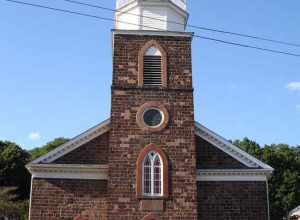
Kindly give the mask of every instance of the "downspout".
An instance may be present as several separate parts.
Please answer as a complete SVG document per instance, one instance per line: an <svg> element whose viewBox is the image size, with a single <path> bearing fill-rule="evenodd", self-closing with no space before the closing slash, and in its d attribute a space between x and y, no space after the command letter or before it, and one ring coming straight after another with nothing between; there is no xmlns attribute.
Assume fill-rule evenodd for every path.
<svg viewBox="0 0 300 220"><path fill-rule="evenodd" d="M267 196L267 202L268 216L268 220L270 220L270 209L269 194L269 190L268 181L268 177L266 178L266 182Z"/></svg>
<svg viewBox="0 0 300 220"><path fill-rule="evenodd" d="M29 213L28 220L32 219L31 218L31 212L32 200L32 196L33 182L34 179L31 173L31 181L30 192L29 207Z"/></svg>

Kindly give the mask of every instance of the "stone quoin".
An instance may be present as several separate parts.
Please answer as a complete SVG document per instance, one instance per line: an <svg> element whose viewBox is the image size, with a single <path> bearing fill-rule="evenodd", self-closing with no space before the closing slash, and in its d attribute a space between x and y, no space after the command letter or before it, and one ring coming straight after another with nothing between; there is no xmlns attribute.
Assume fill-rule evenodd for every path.
<svg viewBox="0 0 300 220"><path fill-rule="evenodd" d="M186 0L117 0L117 7L115 28L112 32L113 44L113 80L111 90L111 114L110 118L72 139L68 142L28 164L27 168L32 173L32 183L30 201L30 220L84 220L215 220L220 219L243 220L269 220L267 180L274 169L243 151L219 135L194 120L194 112L191 49L193 34L185 31L188 16L186 4Z"/></svg>

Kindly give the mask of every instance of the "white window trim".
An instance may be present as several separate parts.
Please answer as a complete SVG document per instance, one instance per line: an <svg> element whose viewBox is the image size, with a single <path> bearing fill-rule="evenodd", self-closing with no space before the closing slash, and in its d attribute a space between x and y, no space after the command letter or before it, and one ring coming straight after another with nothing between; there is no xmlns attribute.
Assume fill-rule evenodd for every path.
<svg viewBox="0 0 300 220"><path fill-rule="evenodd" d="M160 155L156 152L156 151L151 151L147 153L142 163L142 192L144 196L155 197L159 197L163 196L164 189L163 186L163 165L164 167L163 161ZM151 193L145 193L144 190L144 163L147 156L152 153L153 152L155 153L155 155L152 159L152 156L150 156L151 166L151 181L150 179L151 185L151 190L150 188ZM154 161L156 157L157 156L158 156L160 160L161 166L160 165L161 173L161 193L159 194L155 194L154 191Z"/></svg>

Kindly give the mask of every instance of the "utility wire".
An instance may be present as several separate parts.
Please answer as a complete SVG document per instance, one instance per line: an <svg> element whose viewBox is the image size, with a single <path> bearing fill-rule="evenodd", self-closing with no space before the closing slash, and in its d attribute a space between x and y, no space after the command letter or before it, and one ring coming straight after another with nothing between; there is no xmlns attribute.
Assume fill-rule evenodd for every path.
<svg viewBox="0 0 300 220"><path fill-rule="evenodd" d="M268 52L281 54L293 56L300 57L300 54L298 54L282 51L270 49L261 47L253 46L245 44L238 43L234 42L226 41L220 39L212 38L204 36L202 36L194 34L193 36L196 37L198 37L202 39L213 41L221 43L228 44L233 46L237 46L247 48L259 50Z"/></svg>
<svg viewBox="0 0 300 220"><path fill-rule="evenodd" d="M88 14L80 12L63 9L56 8L43 5L30 3L16 0L4 0L6 1L29 6L34 7L56 11L64 13L72 14L81 16L93 18L101 20L117 22L123 23L136 26L149 28L152 29L159 31L164 31L164 30L157 28L149 26L136 24L128 22L123 21L119 21L115 19ZM204 36L196 35L198 34L193 34L194 37L203 39L217 42L230 45L235 46L253 49L264 51L272 53L281 54L297 57L300 57L300 54L297 54L284 51L270 49L243 44L223 40Z"/></svg>
<svg viewBox="0 0 300 220"><path fill-rule="evenodd" d="M12 2L18 4L30 6L39 8L51 10L60 12L65 13L71 14L88 17L107 21L118 22L131 25L140 26L142 26L141 25L123 21L119 21L115 19L89 14L76 11L72 11L72 10L56 8L48 6L37 4L25 2L17 0L3 0L5 1ZM147 26L143 25L143 27L154 29L158 31L164 31L163 29L155 28L156 27Z"/></svg>
<svg viewBox="0 0 300 220"><path fill-rule="evenodd" d="M257 36L234 32L217 29L202 26L198 26L190 24L187 24L179 22L173 21L172 20L167 22L167 23L171 23L184 26L186 25L188 27L200 30L202 30L220 33L224 34L233 35L241 37L253 39L270 42L285 45L297 47L300 47L300 44L283 41ZM108 11L115 12L122 12L122 13L144 18L160 21L164 21L165 23L165 20L148 16L139 15L134 13L126 12L121 11L121 10L104 7L100 5L90 4L75 0L62 0L64 1L75 4L91 7Z"/></svg>

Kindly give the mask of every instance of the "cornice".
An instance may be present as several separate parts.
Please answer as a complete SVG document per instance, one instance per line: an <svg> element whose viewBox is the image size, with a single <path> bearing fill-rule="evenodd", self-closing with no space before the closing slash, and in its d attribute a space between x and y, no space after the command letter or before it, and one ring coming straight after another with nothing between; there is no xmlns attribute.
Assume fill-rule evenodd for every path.
<svg viewBox="0 0 300 220"><path fill-rule="evenodd" d="M71 179L94 180L108 180L108 165L93 165L89 164L85 165L71 164L32 164L27 166L28 171L29 170L32 175L32 178L59 179ZM197 169L197 181L241 181L267 181L268 177L270 177L272 172L270 170L260 169L209 169Z"/></svg>
<svg viewBox="0 0 300 220"><path fill-rule="evenodd" d="M63 164L31 164L26 166L26 167L32 175L32 178L36 178L57 179L80 179L101 180L107 180L108 170L108 166L106 165L83 165Z"/></svg>
<svg viewBox="0 0 300 220"><path fill-rule="evenodd" d="M120 86L114 85L110 87L112 88L110 89L115 90L130 90L147 91L165 91L174 92L172 91L179 92L192 92L195 90L192 88L167 88L169 87L162 88L150 87L146 87L128 86Z"/></svg>
<svg viewBox="0 0 300 220"><path fill-rule="evenodd" d="M192 32L182 32L166 31L162 31L144 30L128 30L112 29L113 34L128 35L142 35L157 36L161 36L178 37L184 37L193 38L194 33Z"/></svg>
<svg viewBox="0 0 300 220"><path fill-rule="evenodd" d="M267 181L267 179L271 176L272 172L271 170L265 169L200 169L198 170L197 171L197 181Z"/></svg>

